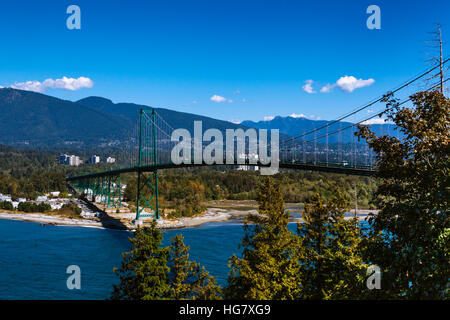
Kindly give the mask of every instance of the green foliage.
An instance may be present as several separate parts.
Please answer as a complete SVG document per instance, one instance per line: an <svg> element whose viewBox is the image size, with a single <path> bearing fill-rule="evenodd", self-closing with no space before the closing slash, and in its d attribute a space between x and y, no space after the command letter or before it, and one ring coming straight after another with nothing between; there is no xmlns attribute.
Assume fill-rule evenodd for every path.
<svg viewBox="0 0 450 320"><path fill-rule="evenodd" d="M359 224L356 218L345 220L344 214L349 205L343 194L337 189L335 195L326 205L319 195L315 196L310 203L305 206L305 210L302 216L304 223L298 224L297 229L303 254L300 259L302 277L303 281L300 298L305 299L355 299L360 298L363 290L367 290L364 282L364 278L367 267L362 261L360 244L361 240L359 229Z"/></svg>
<svg viewBox="0 0 450 320"><path fill-rule="evenodd" d="M27 212L27 213L32 212L45 212L51 210L51 206L49 204L45 203L40 203L38 204L30 202L22 202L18 204L18 211Z"/></svg>
<svg viewBox="0 0 450 320"><path fill-rule="evenodd" d="M192 299L211 300L220 298L220 288L215 283L215 279L209 275L205 268L200 266L200 264L189 260L189 247L185 246L182 235L177 235L172 238L172 244L170 250L169 266L171 271L169 276L170 288L170 298L178 300L185 299Z"/></svg>
<svg viewBox="0 0 450 320"><path fill-rule="evenodd" d="M2 88L0 92L0 134L0 143L17 143L17 141L25 141L32 145L62 145L66 142L81 142L85 144L96 144L105 139L112 140L120 138L125 138L127 133L124 125L131 125L126 119L97 111L79 104L38 93L8 88ZM119 122L123 126L117 126Z"/></svg>
<svg viewBox="0 0 450 320"><path fill-rule="evenodd" d="M300 282L299 265L297 261L301 253L299 250L298 237L287 229L288 219L288 213L285 212L283 199L280 191L280 187L275 185L272 177L266 177L258 192L259 215L252 216L245 224L245 236L242 242L243 251L242 258L233 255L228 262L231 269L228 279L229 284L225 291L225 297L236 299L296 299L299 295Z"/></svg>
<svg viewBox="0 0 450 320"><path fill-rule="evenodd" d="M373 134L368 127L361 127L358 135L366 139L377 155L379 174L382 182L377 192L377 202L381 210L378 215L370 220L371 228L370 236L366 241L367 260L382 268L382 289L377 293L379 297L397 299L440 299L449 298L450 275L449 262L450 239L448 235L449 226L450 174L450 132L449 128L450 118L450 100L437 91L416 93L411 98L415 108L400 108L396 100L386 96L388 116L401 130L406 138L400 140L393 137L384 136L378 137Z"/></svg>
<svg viewBox="0 0 450 320"><path fill-rule="evenodd" d="M11 211L14 210L13 204L11 202L7 201L3 201L1 202L0 203L0 209L9 210Z"/></svg>
<svg viewBox="0 0 450 320"><path fill-rule="evenodd" d="M130 240L132 247L131 251L123 253L123 260L120 269L113 269L120 279L120 283L114 287L111 299L116 300L144 300L167 299L170 297L170 287L168 282L167 275L170 271L167 262L169 255L169 248L160 247L162 237L162 233L156 229L156 223L152 223L151 227L138 228Z"/></svg>
<svg viewBox="0 0 450 320"><path fill-rule="evenodd" d="M134 176L133 178L129 179L126 184L126 187L123 194L123 200L127 202L130 202L135 203L137 198L137 180Z"/></svg>
<svg viewBox="0 0 450 320"><path fill-rule="evenodd" d="M59 169L55 168L56 162L56 155L49 152L23 148L13 148L0 145L0 193L8 194L16 198L20 197L33 198L40 194L57 190L62 191L66 191L66 176L65 172Z"/></svg>
<svg viewBox="0 0 450 320"><path fill-rule="evenodd" d="M138 228L130 241L132 245L132 250L123 254L123 261L120 269L115 268L114 272L120 277L120 283L114 287L111 299L116 300L147 300L170 299L219 299L221 290L215 283L215 279L199 264L193 261L189 261L189 248L184 245L182 236L178 235L172 239L172 247L161 247L162 233L157 229L154 221L150 227Z"/></svg>
<svg viewBox="0 0 450 320"><path fill-rule="evenodd" d="M59 214L64 215L73 216L78 217L81 213L82 212L81 208L79 208L77 204L69 203L65 204L59 209Z"/></svg>
<svg viewBox="0 0 450 320"><path fill-rule="evenodd" d="M203 202L213 200L257 200L258 196L257 187L262 180L259 172L230 170L226 168L212 167L210 168L191 168L167 170L161 171L159 175L159 187L160 207L171 209L168 218L176 218L192 216L206 211ZM315 193L319 193L324 199L329 200L333 195L333 191L337 186L349 198L354 198L354 185L357 184L358 196L358 208L375 208L372 197L373 192L376 188L376 180L368 177L361 177L324 173L314 173L302 171L284 170L273 177L277 184L280 184L280 189L284 199L288 202L307 202L311 200ZM127 187L124 193L125 202L136 204L137 181L134 175L127 179Z"/></svg>

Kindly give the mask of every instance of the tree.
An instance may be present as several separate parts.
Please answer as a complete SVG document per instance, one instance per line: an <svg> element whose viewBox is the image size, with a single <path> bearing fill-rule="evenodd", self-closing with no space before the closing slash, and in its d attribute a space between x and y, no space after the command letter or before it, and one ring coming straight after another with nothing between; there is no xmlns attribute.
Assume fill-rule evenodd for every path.
<svg viewBox="0 0 450 320"><path fill-rule="evenodd" d="M116 300L120 299L127 300L147 300L164 299L170 297L169 292L170 288L167 278L169 271L167 264L167 260L169 255L169 248L160 246L162 238L162 233L156 229L156 224L154 221L150 227L138 228L133 236L130 240L133 246L130 252L123 253L123 261L120 269L113 269L120 279L120 283L114 287L111 299Z"/></svg>
<svg viewBox="0 0 450 320"><path fill-rule="evenodd" d="M294 299L298 297L300 284L298 258L299 254L298 237L287 229L289 215L285 212L284 204L279 185L275 186L272 177L267 177L260 187L258 192L259 214L251 216L244 225L245 235L242 241L243 253L241 259L234 255L229 259L229 265L231 269L228 279L228 286L225 290L225 297L236 299Z"/></svg>
<svg viewBox="0 0 450 320"><path fill-rule="evenodd" d="M377 137L367 126L361 126L357 135L366 139L369 145L377 154L378 176L383 180L377 191L377 204L380 209L378 215L370 219L371 231L367 243L367 260L379 266L382 270L382 289L379 294L382 298L429 299L449 298L449 258L450 236L449 228L450 172L450 100L438 91L425 91L412 95L413 108L400 107L399 103L391 96L386 96L387 105L386 114L397 126L403 134L403 138L384 136Z"/></svg>
<svg viewBox="0 0 450 320"><path fill-rule="evenodd" d="M137 198L137 179L135 178L131 178L127 181L127 185L125 189L123 197L124 201L133 202L135 202Z"/></svg>
<svg viewBox="0 0 450 320"><path fill-rule="evenodd" d="M169 262L170 270L169 280L170 286L170 298L178 300L185 299L198 299L205 300L220 299L220 287L215 284L215 280L198 262L189 261L189 247L185 246L182 235L176 235L172 240Z"/></svg>
<svg viewBox="0 0 450 320"><path fill-rule="evenodd" d="M7 201L1 201L0 204L0 209L9 210L11 211L14 210L13 204L11 202Z"/></svg>
<svg viewBox="0 0 450 320"><path fill-rule="evenodd" d="M364 276L367 266L363 263L360 251L360 239L359 224L356 218L345 220L344 215L349 203L337 188L334 196L326 205L317 193L310 203L305 205L305 210L302 216L304 223L297 224L297 231L304 254L301 257L300 262L303 281L300 295L301 299L353 299L360 298L362 290L364 290Z"/></svg>
<svg viewBox="0 0 450 320"><path fill-rule="evenodd" d="M215 279L199 264L193 261L189 261L189 248L184 245L183 238L180 234L173 238L171 247L161 247L162 233L157 229L154 221L150 227L138 228L130 241L133 247L129 252L123 253L122 268L113 270L120 277L120 283L114 287L111 299L116 300L147 300L170 299L220 299L220 288L215 283Z"/></svg>

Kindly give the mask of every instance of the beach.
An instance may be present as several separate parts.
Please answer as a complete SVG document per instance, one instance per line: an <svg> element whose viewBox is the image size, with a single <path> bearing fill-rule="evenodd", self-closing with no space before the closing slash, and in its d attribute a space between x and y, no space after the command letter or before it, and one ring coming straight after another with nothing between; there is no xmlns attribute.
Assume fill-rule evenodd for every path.
<svg viewBox="0 0 450 320"><path fill-rule="evenodd" d="M135 213L121 214L108 213L102 218L87 219L83 218L78 219L62 217L55 215L35 213L0 212L0 219L7 219L33 222L42 224L74 226L83 227L92 227L131 230L135 229L136 225L132 223ZM164 229L190 228L199 226L205 223L218 222L242 222L248 215L258 215L257 209L252 209L247 206L245 208L241 207L235 208L208 208L205 213L194 217L186 217L175 219L168 219L161 217L157 222L157 228ZM297 213L291 216L288 222L293 223L302 222L299 212L303 209L298 209L295 205L287 206L287 210ZM357 214L358 220L365 220L370 213L377 214L379 210L358 209ZM346 219L351 219L354 214L354 208L346 215ZM150 222L152 218L142 218L144 224Z"/></svg>

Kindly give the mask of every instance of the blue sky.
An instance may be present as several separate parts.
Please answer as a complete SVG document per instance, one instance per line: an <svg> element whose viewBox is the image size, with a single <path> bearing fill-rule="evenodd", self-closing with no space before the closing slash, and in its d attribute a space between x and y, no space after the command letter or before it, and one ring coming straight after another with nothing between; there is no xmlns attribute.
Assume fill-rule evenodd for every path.
<svg viewBox="0 0 450 320"><path fill-rule="evenodd" d="M40 85L47 79L87 77L92 83L76 90L56 89L54 84L38 89L44 93L73 101L91 95L107 97L116 102L132 102L201 114L225 120L261 120L266 116L302 114L312 118L332 119L369 101L427 68L425 43L436 22L442 23L445 41L450 35L450 1L406 1L306 1L198 0L170 1L48 1L2 1L0 5L0 28L2 32L2 44L0 52L0 85L5 87L30 81L39 81ZM68 30L66 26L67 6L77 4L81 10L81 30ZM381 8L381 30L368 30L366 8L373 3ZM353 76L366 86L349 91L348 87L335 85L339 78ZM309 93L302 89L307 80L313 80L312 87L315 93ZM335 86L327 94L319 91L328 84ZM339 83L344 84L352 78L343 78ZM375 112L383 106L374 106Z"/></svg>

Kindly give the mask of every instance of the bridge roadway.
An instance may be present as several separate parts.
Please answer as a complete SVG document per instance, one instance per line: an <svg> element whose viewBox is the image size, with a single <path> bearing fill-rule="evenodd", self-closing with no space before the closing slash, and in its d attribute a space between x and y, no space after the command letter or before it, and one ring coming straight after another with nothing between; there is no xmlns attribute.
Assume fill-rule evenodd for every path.
<svg viewBox="0 0 450 320"><path fill-rule="evenodd" d="M157 170L175 168L194 167L213 166L211 165L220 166L228 166L247 165L254 166L269 167L270 165L264 165L259 162L255 164L243 163L245 164L209 164L205 163L197 164L192 163L184 164L178 164L170 163L154 165L148 165L129 167L100 172L93 173L77 176L67 177L67 182L92 178L116 175L124 173L137 172L151 172ZM337 173L350 175L367 176L373 176L377 171L373 167L362 165L352 166L354 165L342 165L327 163L289 163L279 162L279 168L284 169L289 169L311 171Z"/></svg>

